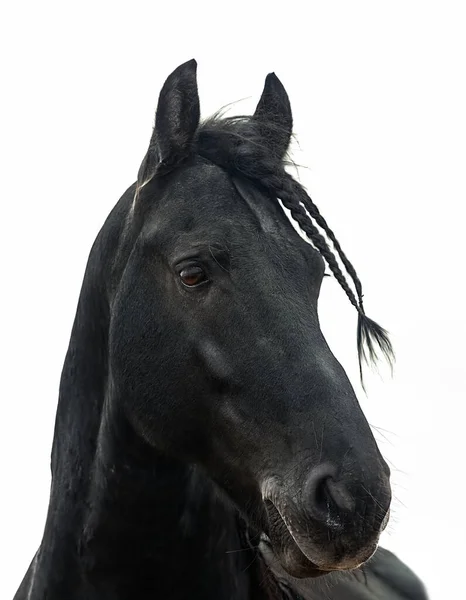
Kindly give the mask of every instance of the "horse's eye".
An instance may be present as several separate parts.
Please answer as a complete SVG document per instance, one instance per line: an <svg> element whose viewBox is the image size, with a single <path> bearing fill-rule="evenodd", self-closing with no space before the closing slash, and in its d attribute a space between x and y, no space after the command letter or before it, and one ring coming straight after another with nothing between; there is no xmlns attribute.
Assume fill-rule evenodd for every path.
<svg viewBox="0 0 466 600"><path fill-rule="evenodd" d="M197 266L191 266L185 268L181 270L180 274L180 278L183 284L188 287L195 287L203 283L207 282L207 276L205 272L201 267Z"/></svg>

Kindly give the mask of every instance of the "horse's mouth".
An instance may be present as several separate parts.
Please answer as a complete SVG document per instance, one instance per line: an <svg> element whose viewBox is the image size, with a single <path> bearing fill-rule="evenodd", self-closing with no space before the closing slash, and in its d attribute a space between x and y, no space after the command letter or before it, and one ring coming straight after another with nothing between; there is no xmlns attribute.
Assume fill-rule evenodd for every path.
<svg viewBox="0 0 466 600"><path fill-rule="evenodd" d="M375 551L377 546L376 542L369 544L364 551L360 552L358 558L343 560L341 556L337 559L333 552L326 548L323 540L319 543L312 540L312 528L308 528L305 536L296 531L290 522L283 513L271 500L264 499L268 517L268 535L263 537L263 542L269 545L275 558L290 575L297 578L313 578L328 574L329 572L353 569L357 568L369 558ZM328 545L335 546L335 543L328 542ZM321 537L317 531L315 537Z"/></svg>

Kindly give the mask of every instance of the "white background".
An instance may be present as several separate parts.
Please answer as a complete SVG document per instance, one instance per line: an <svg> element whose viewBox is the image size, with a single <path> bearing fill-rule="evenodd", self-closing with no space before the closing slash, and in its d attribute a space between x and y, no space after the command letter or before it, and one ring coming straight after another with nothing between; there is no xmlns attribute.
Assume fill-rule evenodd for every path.
<svg viewBox="0 0 466 600"><path fill-rule="evenodd" d="M294 159L308 167L299 173L364 281L366 311L391 331L398 356L394 380L369 377L368 398L360 393L362 405L393 468L394 503L391 523L381 542L399 554L425 581L434 600L450 597L463 582L464 544L464 433L465 369L464 224L466 142L465 19L461 2L232 2L227 4L140 2L14 2L4 5L1 18L1 254L1 435L0 598L11 599L40 541L45 520L50 480L49 459L59 378L88 253L97 232L115 201L134 180L149 139L158 94L165 77L181 62L196 57L203 116L225 104L248 97L233 109L240 113L253 110L268 71L276 71L290 94L300 148ZM336 282L326 278L320 304L323 330L358 390L354 311Z"/></svg>

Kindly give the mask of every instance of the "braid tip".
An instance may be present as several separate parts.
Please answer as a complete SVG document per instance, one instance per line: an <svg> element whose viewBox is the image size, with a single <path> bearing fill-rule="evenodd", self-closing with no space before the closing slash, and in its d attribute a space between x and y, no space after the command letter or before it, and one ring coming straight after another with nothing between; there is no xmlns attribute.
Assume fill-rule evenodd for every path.
<svg viewBox="0 0 466 600"><path fill-rule="evenodd" d="M360 377L362 386L365 392L363 373L363 362L369 365L376 366L381 354L388 364L392 375L395 358L393 347L389 337L388 332L377 323L368 317L361 311L358 316L357 335L357 341Z"/></svg>

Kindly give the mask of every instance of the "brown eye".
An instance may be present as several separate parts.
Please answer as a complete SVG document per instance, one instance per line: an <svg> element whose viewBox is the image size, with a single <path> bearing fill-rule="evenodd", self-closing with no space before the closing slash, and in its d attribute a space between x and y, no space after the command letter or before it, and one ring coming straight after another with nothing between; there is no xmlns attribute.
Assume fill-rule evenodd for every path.
<svg viewBox="0 0 466 600"><path fill-rule="evenodd" d="M207 282L207 276L205 272L201 267L197 266L191 266L183 269L180 273L180 278L183 284L188 287L196 287L202 283Z"/></svg>

